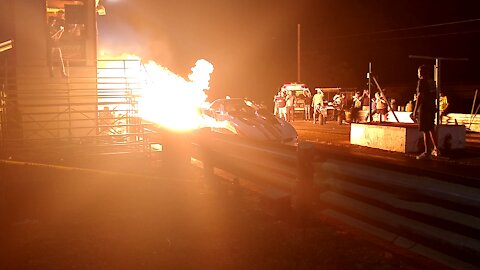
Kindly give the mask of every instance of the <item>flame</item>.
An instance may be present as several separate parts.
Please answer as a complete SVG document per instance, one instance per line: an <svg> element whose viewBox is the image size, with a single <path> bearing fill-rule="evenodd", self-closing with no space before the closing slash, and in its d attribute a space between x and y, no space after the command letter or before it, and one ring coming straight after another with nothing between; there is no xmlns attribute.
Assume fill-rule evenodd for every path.
<svg viewBox="0 0 480 270"><path fill-rule="evenodd" d="M104 87L112 89L109 78L116 77L121 77L126 80L125 84L134 85L134 92L138 92L138 112L139 116L148 121L150 121L168 129L180 131L185 131L201 127L206 125L205 120L200 113L200 109L205 106L207 97L205 91L209 89L210 76L214 71L213 65L206 60L202 59L197 61L187 79L185 79L153 61L149 61L137 68L128 65L138 65L139 61L127 61L130 60L140 60L138 56L125 54L117 57L107 57L103 52L100 58L105 59L120 59L125 61L115 62L104 62L103 67L99 64L99 85L99 92ZM119 63L123 65L123 69L118 67Z"/></svg>

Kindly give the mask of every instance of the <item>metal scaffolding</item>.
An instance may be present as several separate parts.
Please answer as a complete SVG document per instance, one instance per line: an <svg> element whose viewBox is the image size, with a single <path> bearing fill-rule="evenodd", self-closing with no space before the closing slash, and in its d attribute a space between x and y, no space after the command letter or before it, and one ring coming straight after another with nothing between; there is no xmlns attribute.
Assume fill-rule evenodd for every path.
<svg viewBox="0 0 480 270"><path fill-rule="evenodd" d="M44 155L51 156L80 155L92 155L122 153L148 153L150 146L150 136L154 134L145 128L149 125L138 116L138 105L140 92L145 83L137 74L144 68L139 60L102 60L97 62L97 77L91 77L71 76L67 78L56 78L41 76L22 77L9 68L6 59L1 67L0 84L0 154L5 157L16 156Z"/></svg>

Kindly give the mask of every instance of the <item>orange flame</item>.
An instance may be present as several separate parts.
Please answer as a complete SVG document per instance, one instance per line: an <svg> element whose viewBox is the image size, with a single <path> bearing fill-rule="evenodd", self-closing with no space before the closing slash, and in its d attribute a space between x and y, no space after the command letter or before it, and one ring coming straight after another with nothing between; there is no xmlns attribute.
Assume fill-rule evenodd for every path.
<svg viewBox="0 0 480 270"><path fill-rule="evenodd" d="M109 63L105 64L107 67L103 73L102 77L111 77L107 72L116 73L120 72L126 76L131 82L140 83L139 90L139 100L138 104L139 116L148 121L153 122L165 128L180 131L185 131L197 128L205 125L204 120L200 113L200 108L205 107L207 96L205 91L209 89L210 76L214 69L212 64L202 58L196 62L195 66L190 69L192 71L187 80L156 63L152 61L142 65L142 68L121 69L117 68L108 69ZM120 57L108 57L108 59L140 59L138 57L130 55L124 55ZM108 79L102 83L108 86ZM103 69L99 69L99 74L101 74ZM129 62L123 62L124 65ZM107 59L104 55L102 58Z"/></svg>

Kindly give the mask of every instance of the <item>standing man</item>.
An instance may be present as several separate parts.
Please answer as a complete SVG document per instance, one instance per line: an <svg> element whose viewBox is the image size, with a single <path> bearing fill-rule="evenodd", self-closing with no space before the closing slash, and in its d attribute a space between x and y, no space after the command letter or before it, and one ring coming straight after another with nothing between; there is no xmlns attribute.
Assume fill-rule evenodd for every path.
<svg viewBox="0 0 480 270"><path fill-rule="evenodd" d="M443 91L440 92L439 102L440 118L440 123L442 123L443 117L446 116L447 110L449 106L448 100L447 97Z"/></svg>
<svg viewBox="0 0 480 270"><path fill-rule="evenodd" d="M317 118L317 116L320 123L320 124L324 124L326 121L326 117L323 117L322 109L324 101L323 102L324 95L323 91L319 88L316 88L317 93L313 96L312 103L313 109L314 107L313 114L313 122L315 125Z"/></svg>
<svg viewBox="0 0 480 270"><path fill-rule="evenodd" d="M288 91L287 94L286 100L287 116L287 121L290 122L294 121L294 106L296 101L296 97L294 93L292 91Z"/></svg>
<svg viewBox="0 0 480 270"><path fill-rule="evenodd" d="M282 119L287 120L286 117L286 103L285 92L283 91L279 91L279 94L277 95L275 99L275 103L277 110L277 116Z"/></svg>
<svg viewBox="0 0 480 270"><path fill-rule="evenodd" d="M362 103L363 95L361 96L359 91L356 91L355 94L352 99L351 116L351 123L358 123L359 121L358 117L360 109L361 111L362 109Z"/></svg>
<svg viewBox="0 0 480 270"><path fill-rule="evenodd" d="M339 125L342 125L345 118L345 110L344 112L345 106L345 102L346 102L344 93L337 93L333 98L333 105L335 109L335 117L337 120Z"/></svg>
<svg viewBox="0 0 480 270"><path fill-rule="evenodd" d="M311 119L311 111L310 109L312 105L312 97L311 93L309 89L305 89L303 92L304 96L304 104L305 120L307 121Z"/></svg>
<svg viewBox="0 0 480 270"><path fill-rule="evenodd" d="M278 105L277 102L278 104L277 100L279 100L281 96L281 90L279 90L276 95L275 95L273 100L274 104L274 110L273 114L276 116L278 113L278 109L279 109L277 105Z"/></svg>
<svg viewBox="0 0 480 270"><path fill-rule="evenodd" d="M433 132L435 127L434 122L436 110L435 101L435 90L434 82L428 78L427 70L425 65L423 65L418 68L418 78L416 99L417 99L413 113L413 118L415 119L418 112L419 131L423 132L424 144L424 152L416 157L418 159L425 159L430 155L435 157L440 155L436 141ZM430 139L433 145L433 149L430 154L428 150L428 139Z"/></svg>
<svg viewBox="0 0 480 270"><path fill-rule="evenodd" d="M386 97L385 97L383 92L379 91L375 94L376 109L376 113L380 114L379 115L379 122L385 121L386 120L387 110L387 106ZM374 114L372 111L372 115Z"/></svg>

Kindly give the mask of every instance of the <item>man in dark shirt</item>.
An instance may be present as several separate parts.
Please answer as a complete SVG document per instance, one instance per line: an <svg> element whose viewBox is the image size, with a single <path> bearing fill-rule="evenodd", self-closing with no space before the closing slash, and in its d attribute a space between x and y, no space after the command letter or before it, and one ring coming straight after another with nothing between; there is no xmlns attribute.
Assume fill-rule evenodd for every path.
<svg viewBox="0 0 480 270"><path fill-rule="evenodd" d="M423 132L424 142L424 152L417 157L417 159L422 159L427 158L430 154L435 157L440 155L433 133L435 127L434 122L436 109L435 100L435 90L434 82L428 79L426 67L427 66L423 65L418 68L418 77L419 79L417 85L417 99L413 113L413 118L416 118L418 112L419 131ZM433 145L433 150L429 154L428 147L428 139L430 139Z"/></svg>
<svg viewBox="0 0 480 270"><path fill-rule="evenodd" d="M312 105L312 95L309 89L305 89L303 92L304 98L304 106L305 120L310 120L311 118L311 113L310 108Z"/></svg>

